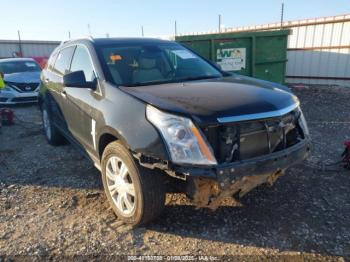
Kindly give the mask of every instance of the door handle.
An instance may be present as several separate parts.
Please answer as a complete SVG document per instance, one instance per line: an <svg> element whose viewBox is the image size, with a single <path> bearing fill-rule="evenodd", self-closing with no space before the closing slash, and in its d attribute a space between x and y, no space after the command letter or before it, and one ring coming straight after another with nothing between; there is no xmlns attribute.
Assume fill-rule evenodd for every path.
<svg viewBox="0 0 350 262"><path fill-rule="evenodd" d="M60 93L63 98L66 98L67 94L65 90L62 90L64 91L60 91L62 92Z"/></svg>

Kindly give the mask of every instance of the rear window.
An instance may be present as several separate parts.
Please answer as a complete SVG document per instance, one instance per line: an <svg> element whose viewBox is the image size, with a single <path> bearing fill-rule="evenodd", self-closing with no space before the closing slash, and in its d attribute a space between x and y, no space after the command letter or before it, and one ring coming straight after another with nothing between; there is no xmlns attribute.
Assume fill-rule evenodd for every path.
<svg viewBox="0 0 350 262"><path fill-rule="evenodd" d="M41 70L40 66L34 61L11 61L7 62L4 62L0 63L0 72L3 72L4 74L8 74L26 72L40 72Z"/></svg>

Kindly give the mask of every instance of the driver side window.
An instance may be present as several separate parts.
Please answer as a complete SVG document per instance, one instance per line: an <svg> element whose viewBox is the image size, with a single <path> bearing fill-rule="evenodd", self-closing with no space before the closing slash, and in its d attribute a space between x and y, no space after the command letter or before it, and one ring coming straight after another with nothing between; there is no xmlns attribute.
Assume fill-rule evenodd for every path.
<svg viewBox="0 0 350 262"><path fill-rule="evenodd" d="M83 71L87 82L91 82L95 81L96 77L88 52L83 46L78 45L75 50L72 62L70 71L73 72L79 71Z"/></svg>

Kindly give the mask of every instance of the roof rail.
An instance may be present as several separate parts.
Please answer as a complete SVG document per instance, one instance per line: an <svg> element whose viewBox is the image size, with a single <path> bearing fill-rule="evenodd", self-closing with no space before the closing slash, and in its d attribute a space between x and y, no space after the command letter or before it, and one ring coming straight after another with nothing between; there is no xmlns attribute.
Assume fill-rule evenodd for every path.
<svg viewBox="0 0 350 262"><path fill-rule="evenodd" d="M64 40L60 42L60 45L62 45L70 41L71 40Z"/></svg>
<svg viewBox="0 0 350 262"><path fill-rule="evenodd" d="M87 37L83 37L71 39L61 41L60 45L62 45L69 42L77 40L90 39L88 40L94 41L94 38L91 36L85 36Z"/></svg>

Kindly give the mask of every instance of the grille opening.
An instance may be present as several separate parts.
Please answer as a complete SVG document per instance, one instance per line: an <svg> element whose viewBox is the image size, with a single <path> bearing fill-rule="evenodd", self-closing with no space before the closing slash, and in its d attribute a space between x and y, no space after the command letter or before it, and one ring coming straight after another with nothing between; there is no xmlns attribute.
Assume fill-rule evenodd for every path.
<svg viewBox="0 0 350 262"><path fill-rule="evenodd" d="M7 81L8 84L13 86L20 90L20 91L25 92L32 92L36 90L38 88L39 84L40 83L23 83L11 82Z"/></svg>
<svg viewBox="0 0 350 262"><path fill-rule="evenodd" d="M33 96L31 97L16 97L12 99L12 102L36 102L38 99L39 98L35 96L35 97Z"/></svg>
<svg viewBox="0 0 350 262"><path fill-rule="evenodd" d="M304 138L304 135L298 121L299 117L298 113L294 111L281 117L243 122L229 123L211 127L207 127L203 131L213 149L216 158L219 163L229 163L241 160L244 160L256 157L283 150L296 144Z"/></svg>

